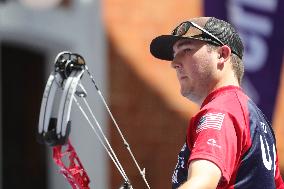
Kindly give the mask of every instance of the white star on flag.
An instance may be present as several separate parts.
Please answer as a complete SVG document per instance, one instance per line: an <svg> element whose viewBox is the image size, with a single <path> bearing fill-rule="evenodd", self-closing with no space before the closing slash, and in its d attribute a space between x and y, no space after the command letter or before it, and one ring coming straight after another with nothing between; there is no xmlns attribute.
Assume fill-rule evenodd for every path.
<svg viewBox="0 0 284 189"><path fill-rule="evenodd" d="M225 115L226 114L220 113L208 113L201 117L199 121L196 129L196 133L197 133L205 129L211 128L212 129L221 130L222 125Z"/></svg>

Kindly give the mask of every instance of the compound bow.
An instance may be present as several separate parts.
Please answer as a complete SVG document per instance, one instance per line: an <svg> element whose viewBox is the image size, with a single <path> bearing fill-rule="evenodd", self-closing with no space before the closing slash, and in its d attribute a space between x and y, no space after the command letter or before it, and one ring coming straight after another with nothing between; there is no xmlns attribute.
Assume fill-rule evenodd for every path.
<svg viewBox="0 0 284 189"><path fill-rule="evenodd" d="M40 142L53 147L53 158L55 162L59 167L61 172L65 177L72 187L74 189L89 189L90 180L77 154L68 137L69 137L71 126L70 114L73 100L79 108L81 112L86 119L102 145L120 173L124 180L124 185L120 188L128 189L133 187L123 168L102 129L92 110L87 101L87 93L80 80L85 72L86 72L94 85L97 92L113 122L134 162L148 189L151 189L145 177L145 169L141 170L131 150L129 145L125 139L104 98L87 66L83 57L78 54L65 51L58 54L55 59L54 66L54 70L49 77L44 92L41 105L38 129L39 138ZM96 128L81 105L77 97L81 98L85 105L94 122L95 122ZM60 97L59 108L55 102L56 97ZM53 117L52 113L55 109L58 110L57 117ZM68 160L67 163L62 160Z"/></svg>

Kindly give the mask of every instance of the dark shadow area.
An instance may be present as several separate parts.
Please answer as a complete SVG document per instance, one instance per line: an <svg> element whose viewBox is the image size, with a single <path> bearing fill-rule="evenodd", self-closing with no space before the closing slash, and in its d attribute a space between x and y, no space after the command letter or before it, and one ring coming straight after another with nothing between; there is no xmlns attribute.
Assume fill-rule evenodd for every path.
<svg viewBox="0 0 284 189"><path fill-rule="evenodd" d="M2 153L3 151L2 160L3 169L2 171L3 189L19 188L24 189L28 188L31 189L47 189L47 171L45 146L37 143L36 136L40 104L45 82L44 79L44 65L46 61L44 52L36 51L26 46L19 45L6 42L2 42L1 46L2 64L2 72L1 74L2 86Z"/></svg>

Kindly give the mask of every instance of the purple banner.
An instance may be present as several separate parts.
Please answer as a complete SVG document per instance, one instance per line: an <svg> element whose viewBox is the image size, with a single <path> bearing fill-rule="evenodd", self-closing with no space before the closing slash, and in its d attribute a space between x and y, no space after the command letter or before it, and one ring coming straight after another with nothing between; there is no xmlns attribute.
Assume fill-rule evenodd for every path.
<svg viewBox="0 0 284 189"><path fill-rule="evenodd" d="M245 75L242 86L248 94L259 106L271 122L277 93L281 71L284 42L284 26L283 22L284 18L284 0L214 0L204 0L204 12L205 16L213 16L228 21L233 24L240 34L245 46L244 62L245 66Z"/></svg>

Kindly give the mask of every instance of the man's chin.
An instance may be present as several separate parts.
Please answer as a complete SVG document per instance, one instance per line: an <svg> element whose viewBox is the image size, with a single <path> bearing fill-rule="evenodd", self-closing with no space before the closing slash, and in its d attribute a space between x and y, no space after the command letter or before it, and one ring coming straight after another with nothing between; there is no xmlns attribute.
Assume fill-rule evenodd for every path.
<svg viewBox="0 0 284 189"><path fill-rule="evenodd" d="M180 90L181 95L187 98L190 96L190 92L185 90L180 89L182 90Z"/></svg>
<svg viewBox="0 0 284 189"><path fill-rule="evenodd" d="M194 95L195 94L191 91L187 90L180 90L181 95L191 101L195 103L197 103L199 99L198 96Z"/></svg>

